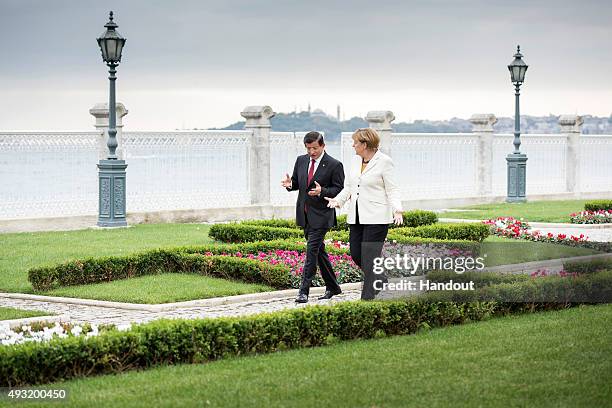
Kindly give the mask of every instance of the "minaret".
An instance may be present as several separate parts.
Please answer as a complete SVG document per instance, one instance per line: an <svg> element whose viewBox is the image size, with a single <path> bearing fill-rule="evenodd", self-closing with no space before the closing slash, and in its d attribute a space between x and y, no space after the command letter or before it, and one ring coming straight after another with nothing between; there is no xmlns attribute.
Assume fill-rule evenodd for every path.
<svg viewBox="0 0 612 408"><path fill-rule="evenodd" d="M341 120L341 111L339 103L337 106L337 119L339 123Z"/></svg>
<svg viewBox="0 0 612 408"><path fill-rule="evenodd" d="M311 111L311 105L309 101L308 106L308 112L310 115Z"/></svg>

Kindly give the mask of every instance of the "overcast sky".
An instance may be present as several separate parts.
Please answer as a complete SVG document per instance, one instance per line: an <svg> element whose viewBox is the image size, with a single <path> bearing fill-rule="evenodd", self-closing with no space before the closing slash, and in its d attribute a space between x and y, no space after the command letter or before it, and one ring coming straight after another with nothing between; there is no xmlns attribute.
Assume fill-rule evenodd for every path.
<svg viewBox="0 0 612 408"><path fill-rule="evenodd" d="M513 116L514 98L507 67L519 43L529 68L521 99L522 113L536 115L575 113L609 116L612 112L612 1L518 0L343 1L293 0L258 1L134 0L128 1L54 0L0 0L0 48L3 56L0 65L0 130L91 130L94 121L87 111L94 103L108 101L108 74L95 39L103 32L110 8L114 11L119 33L128 39L118 71L117 98L131 111L125 119L126 130L165 129L224 126L239 119L243 106L267 104L280 113L311 106L335 114L338 103L345 117L364 116L370 110L393 110L397 120L467 118L473 113L494 113L498 116Z"/></svg>

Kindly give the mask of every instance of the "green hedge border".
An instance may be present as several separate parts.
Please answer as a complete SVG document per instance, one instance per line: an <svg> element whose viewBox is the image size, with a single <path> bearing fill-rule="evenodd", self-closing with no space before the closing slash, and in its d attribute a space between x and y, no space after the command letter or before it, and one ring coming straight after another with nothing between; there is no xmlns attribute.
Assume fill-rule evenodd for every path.
<svg viewBox="0 0 612 408"><path fill-rule="evenodd" d="M612 210L612 200L608 200L603 199L599 200L592 200L585 202L584 207L585 210L588 211L608 210Z"/></svg>
<svg viewBox="0 0 612 408"><path fill-rule="evenodd" d="M431 211L417 209L403 212L403 216L404 222L403 226L408 227L414 227L433 224L439 221L436 213ZM295 220L289 219L269 219L267 220L248 220L237 222L238 225L248 225L285 228L300 229ZM332 229L336 231L348 231L347 215L341 215L337 217L337 226ZM391 224L389 228L395 228L395 224Z"/></svg>
<svg viewBox="0 0 612 408"><path fill-rule="evenodd" d="M428 238L438 240L460 240L481 242L490 235L490 227L481 223L457 223L455 224L436 224L413 227L403 227L391 229L388 235L388 239L406 243L419 242L419 240L413 240L405 238ZM227 223L229 224L214 224L209 231L209 236L218 241L226 243L239 243L284 239L305 240L302 229L276 227L254 224ZM333 230L327 233L326 238L348 242L349 231Z"/></svg>
<svg viewBox="0 0 612 408"><path fill-rule="evenodd" d="M447 302L456 294L437 292L411 299L382 302L345 302L330 306L317 306L246 317L188 320L158 321L137 326L126 332L110 331L93 338L76 337L41 343L30 343L0 347L0 386L22 386L91 375L114 373L166 364L199 363L226 357L273 352L281 350L324 345L334 339L345 340L371 338L382 335L400 335L411 334L423 327L437 327L487 319L492 316L564 308L572 305L564 302L501 303L497 302ZM586 296L602 296L601 289L606 287L608 296L612 285L612 272L607 271L576 278L538 278L523 282L488 286L474 291L470 298L477 298L482 295L515 293L543 290L561 292L560 299L568 298L561 293L566 289Z"/></svg>
<svg viewBox="0 0 612 408"><path fill-rule="evenodd" d="M249 283L262 283L277 289L290 289L289 268L283 265L275 265L250 259L217 255L207 256L195 253L187 253L175 250L158 249L139 254L123 256L114 256L68 261L59 265L34 268L29 270L28 278L35 290L43 291L62 286L67 286L105 282L141 276L165 273L191 273Z"/></svg>

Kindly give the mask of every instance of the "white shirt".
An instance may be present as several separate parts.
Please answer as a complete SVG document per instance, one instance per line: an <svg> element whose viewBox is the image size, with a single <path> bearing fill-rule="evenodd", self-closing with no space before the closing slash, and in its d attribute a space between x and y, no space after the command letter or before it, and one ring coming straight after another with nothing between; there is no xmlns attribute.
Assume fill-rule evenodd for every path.
<svg viewBox="0 0 612 408"><path fill-rule="evenodd" d="M319 157L318 159L315 159L315 161L313 175L316 173L318 166L321 160L325 154L325 150ZM308 165L307 170L307 174L308 174L312 162L312 158L309 157Z"/></svg>

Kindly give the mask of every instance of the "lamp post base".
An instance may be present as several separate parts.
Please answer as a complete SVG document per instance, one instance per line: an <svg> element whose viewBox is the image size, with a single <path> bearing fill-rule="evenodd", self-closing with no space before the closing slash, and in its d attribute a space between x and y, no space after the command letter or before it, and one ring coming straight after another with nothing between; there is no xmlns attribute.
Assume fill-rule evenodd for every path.
<svg viewBox="0 0 612 408"><path fill-rule="evenodd" d="M123 227L127 226L126 215L126 189L125 185L126 179L126 171L127 165L124 160L100 160L98 165L99 173L99 209L97 226L102 227Z"/></svg>
<svg viewBox="0 0 612 408"><path fill-rule="evenodd" d="M506 201L510 203L522 202L526 202L526 166L527 156L524 154L518 154L514 153L509 155L506 157L507 163L507 197Z"/></svg>

